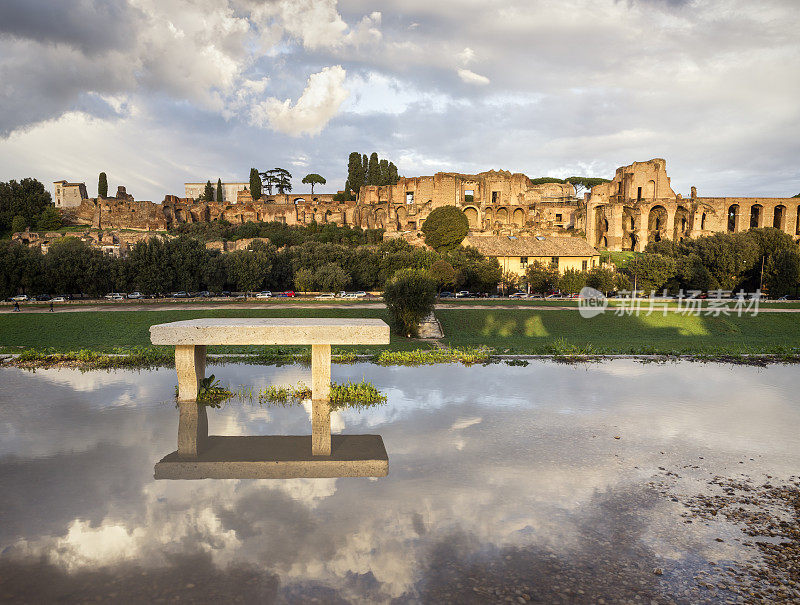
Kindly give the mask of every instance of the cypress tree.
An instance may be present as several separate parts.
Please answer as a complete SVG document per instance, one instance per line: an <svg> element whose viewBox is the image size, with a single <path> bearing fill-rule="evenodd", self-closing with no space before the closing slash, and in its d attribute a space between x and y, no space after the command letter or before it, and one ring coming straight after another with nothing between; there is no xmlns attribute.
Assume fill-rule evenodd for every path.
<svg viewBox="0 0 800 605"><path fill-rule="evenodd" d="M203 197L205 202L209 202L213 200L214 193L214 189L209 180L206 185L204 191Z"/></svg>
<svg viewBox="0 0 800 605"><path fill-rule="evenodd" d="M389 170L389 162L385 159L381 159L379 163L379 181L377 184L382 186L390 184L389 179L390 179Z"/></svg>
<svg viewBox="0 0 800 605"><path fill-rule="evenodd" d="M370 185L380 185L380 174L379 161L377 153L373 152L369 159L368 169L367 184Z"/></svg>
<svg viewBox="0 0 800 605"><path fill-rule="evenodd" d="M389 162L389 180L388 184L393 185L397 184L399 179L397 167L391 162Z"/></svg>
<svg viewBox="0 0 800 605"><path fill-rule="evenodd" d="M258 170L255 168L251 168L250 173L250 193L253 201L257 201L261 198L262 192L262 184L260 176Z"/></svg>
<svg viewBox="0 0 800 605"><path fill-rule="evenodd" d="M223 201L223 191L222 186L221 179L218 178L218 180L216 188L216 201L221 202Z"/></svg>
<svg viewBox="0 0 800 605"><path fill-rule="evenodd" d="M98 188L98 197L107 197L108 187L107 176L105 172L101 172L99 175Z"/></svg>

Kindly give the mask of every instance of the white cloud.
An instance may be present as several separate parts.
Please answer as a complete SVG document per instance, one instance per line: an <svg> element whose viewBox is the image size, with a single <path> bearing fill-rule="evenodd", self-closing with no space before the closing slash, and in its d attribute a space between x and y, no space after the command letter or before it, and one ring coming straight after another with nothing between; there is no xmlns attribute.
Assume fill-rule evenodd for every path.
<svg viewBox="0 0 800 605"><path fill-rule="evenodd" d="M274 98L270 98L254 107L251 114L252 123L261 126L268 125L277 131L293 136L318 134L336 114L343 102L347 99L349 92L344 86L346 72L340 65L336 65L309 76L306 87L294 106L289 98L281 102Z"/></svg>
<svg viewBox="0 0 800 605"><path fill-rule="evenodd" d="M461 64L465 65L475 60L475 52L471 48L466 47L456 56Z"/></svg>
<svg viewBox="0 0 800 605"><path fill-rule="evenodd" d="M458 68L457 72L461 80L468 84L480 85L479 86L487 85L491 82L487 77L476 73L470 70L463 68Z"/></svg>

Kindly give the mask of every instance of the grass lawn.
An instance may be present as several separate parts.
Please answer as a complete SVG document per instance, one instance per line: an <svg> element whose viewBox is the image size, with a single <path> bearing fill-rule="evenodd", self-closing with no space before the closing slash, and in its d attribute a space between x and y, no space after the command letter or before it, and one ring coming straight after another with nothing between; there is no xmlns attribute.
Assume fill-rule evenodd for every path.
<svg viewBox="0 0 800 605"><path fill-rule="evenodd" d="M717 355L751 353L786 354L800 347L800 315L792 313L759 314L755 317L700 317L676 315L626 316L618 317L608 313L586 320L573 310L461 309L455 307L436 310L445 332L444 343L454 347L487 346L499 352L542 354L560 353L701 354ZM17 352L24 348L51 349L61 352L89 349L107 353L118 347L149 346L149 325L203 317L360 317L388 319L385 309L259 309L231 308L227 309L188 311L109 311L43 314L0 314L0 352ZM393 336L389 348L396 351L432 347L429 344ZM255 352L259 347L211 347L212 352ZM358 347L358 351L371 352L384 348L379 347Z"/></svg>
<svg viewBox="0 0 800 605"><path fill-rule="evenodd" d="M566 310L541 311L448 309L436 311L444 330L446 343L455 347L487 345L500 352L541 354L565 353L692 354L707 354L714 355L756 353L784 354L800 347L800 318L795 314L761 314L755 317L701 317L677 315L626 316L618 317L611 312L585 320L576 311Z"/></svg>
<svg viewBox="0 0 800 605"><path fill-rule="evenodd" d="M348 317L379 318L388 322L388 315L385 309L258 309L232 308L189 311L128 311L124 312L104 311L91 312L31 314L17 313L0 315L0 352L17 352L25 348L52 348L59 352L76 351L83 348L101 352L110 352L117 347L150 346L149 327L155 324L206 317ZM420 342L393 336L388 348L395 350L408 350L430 346ZM248 347L216 346L209 347L209 351L218 353L239 352L254 352L267 347ZM385 348L380 346L357 346L359 351L370 352ZM344 349L352 349L357 347L336 347Z"/></svg>

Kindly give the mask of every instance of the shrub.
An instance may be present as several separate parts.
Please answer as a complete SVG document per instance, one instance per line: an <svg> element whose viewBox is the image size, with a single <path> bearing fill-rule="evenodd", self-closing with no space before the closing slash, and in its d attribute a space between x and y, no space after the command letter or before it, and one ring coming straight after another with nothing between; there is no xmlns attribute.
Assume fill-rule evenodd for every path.
<svg viewBox="0 0 800 605"><path fill-rule="evenodd" d="M437 251L452 250L460 244L469 231L469 224L466 215L460 210L454 206L445 206L432 210L423 224L421 229L425 235L425 243Z"/></svg>
<svg viewBox="0 0 800 605"><path fill-rule="evenodd" d="M436 282L427 271L416 269L403 269L395 273L387 282L383 296L390 314L394 330L401 335L415 338L418 334L418 324L433 310L436 298Z"/></svg>
<svg viewBox="0 0 800 605"><path fill-rule="evenodd" d="M587 280L587 273L574 269L567 269L559 279L559 290L563 293L568 293L570 294L579 293L586 284Z"/></svg>

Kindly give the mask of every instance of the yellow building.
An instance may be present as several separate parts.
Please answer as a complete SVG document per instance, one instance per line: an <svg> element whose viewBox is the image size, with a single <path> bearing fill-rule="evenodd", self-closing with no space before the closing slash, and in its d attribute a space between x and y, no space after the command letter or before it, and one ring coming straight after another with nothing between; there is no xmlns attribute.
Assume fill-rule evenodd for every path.
<svg viewBox="0 0 800 605"><path fill-rule="evenodd" d="M461 245L476 247L484 256L496 258L504 272L524 276L528 266L536 262L556 267L561 274L568 269L587 271L599 265L599 252L583 239L578 237L524 236L467 236Z"/></svg>

